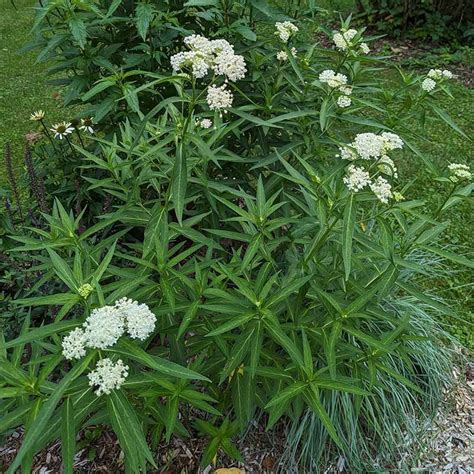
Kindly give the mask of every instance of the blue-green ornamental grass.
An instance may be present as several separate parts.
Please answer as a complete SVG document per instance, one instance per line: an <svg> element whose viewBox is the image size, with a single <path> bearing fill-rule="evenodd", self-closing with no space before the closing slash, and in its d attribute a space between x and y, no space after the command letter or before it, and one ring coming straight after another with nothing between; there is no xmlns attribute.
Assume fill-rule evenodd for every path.
<svg viewBox="0 0 474 474"><path fill-rule="evenodd" d="M145 472L157 464L149 441L201 435L207 440L201 463L205 467L220 453L242 460L234 441L257 421L288 432L287 449L280 460L289 470L317 472L341 456L353 472L391 467L406 434L414 436L426 417L434 414L450 376L451 340L434 321L436 316L458 317L454 310L418 286L419 276L429 275L438 256L472 269L472 261L437 244L447 226L446 215L467 199L472 189L470 170L454 160L434 164L413 144L416 136L410 123L433 115L469 140L439 104L437 98L449 93L451 77L442 73L426 86L427 74L400 73L396 84L387 81L384 74L391 61L370 52L371 37L344 21L338 32L327 32L335 47L324 47L313 41L316 26L311 20L291 19L258 1L205 9L200 2L188 2L190 7L161 9L149 3L69 4L66 0L47 4L39 10L40 45L57 60L57 68L68 71L69 99L87 104L81 122L65 117L56 125L44 120L44 128L53 133L35 145L38 158L68 171L59 186L45 181L55 198L50 213L43 213L40 226L19 225L12 253L30 253L37 282L19 294L15 304L25 317L21 334L1 343L2 432L23 424L26 428L22 446L8 472L31 467L33 455L56 439L62 441L64 472L72 472L77 431L89 424L105 424L117 434L127 473ZM401 156L430 169L440 187L440 201L434 211L421 199L409 199L413 184L398 163ZM272 25L255 34L256 21Z"/></svg>

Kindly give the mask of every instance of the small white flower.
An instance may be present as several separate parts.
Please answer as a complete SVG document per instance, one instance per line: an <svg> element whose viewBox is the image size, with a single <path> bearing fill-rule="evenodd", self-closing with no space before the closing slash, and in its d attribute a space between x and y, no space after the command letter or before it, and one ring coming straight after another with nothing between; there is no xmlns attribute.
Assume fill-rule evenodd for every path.
<svg viewBox="0 0 474 474"><path fill-rule="evenodd" d="M350 106L351 104L351 98L347 96L343 95L341 96L339 96L337 100L337 105L342 108L346 108Z"/></svg>
<svg viewBox="0 0 474 474"><path fill-rule="evenodd" d="M277 30L275 34L279 36L280 40L285 43L287 43L290 37L298 32L299 30L297 26L288 21L284 21L286 22L276 22L275 26Z"/></svg>
<svg viewBox="0 0 474 474"><path fill-rule="evenodd" d="M94 309L88 317L83 325L86 339L86 347L105 349L114 345L123 334L125 329L125 323L123 315L115 307L107 306L101 307L103 308Z"/></svg>
<svg viewBox="0 0 474 474"><path fill-rule="evenodd" d="M63 338L62 342L63 354L66 359L70 360L74 359L78 359L86 355L86 337L84 331L80 328L76 328Z"/></svg>
<svg viewBox="0 0 474 474"><path fill-rule="evenodd" d="M402 139L396 134L389 132L384 132L380 135L384 141L384 151L390 151L396 149L402 149L404 145L404 143Z"/></svg>
<svg viewBox="0 0 474 474"><path fill-rule="evenodd" d="M352 93L352 87L350 86L342 86L338 89L343 95L350 96Z"/></svg>
<svg viewBox="0 0 474 474"><path fill-rule="evenodd" d="M443 70L442 73L443 78L448 79L452 79L454 76L452 72L448 70Z"/></svg>
<svg viewBox="0 0 474 474"><path fill-rule="evenodd" d="M370 49L367 43L361 43L360 45L360 49L363 54L368 54L370 53Z"/></svg>
<svg viewBox="0 0 474 474"><path fill-rule="evenodd" d="M233 95L231 91L226 88L226 84L219 87L218 88L215 84L208 88L206 100L211 110L220 110L224 111L232 106L233 99Z"/></svg>
<svg viewBox="0 0 474 474"><path fill-rule="evenodd" d="M351 161L357 160L358 156L355 150L350 147L346 146L339 148L340 152L340 155L341 159Z"/></svg>
<svg viewBox="0 0 474 474"><path fill-rule="evenodd" d="M387 180L380 176L373 182L369 185L371 189L377 197L382 203L388 203L388 199L392 197L391 185L389 184Z"/></svg>
<svg viewBox="0 0 474 474"><path fill-rule="evenodd" d="M112 360L108 358L104 358L97 362L96 369L88 374L89 381L89 385L98 387L95 393L98 397L104 394L110 394L112 390L117 389L124 383L128 375L129 367L120 359L114 364Z"/></svg>
<svg viewBox="0 0 474 474"><path fill-rule="evenodd" d="M235 55L232 51L232 53L225 51L219 54L215 57L214 62L212 67L217 75L223 75L227 77L230 81L236 81L244 78L247 71L245 61L242 55Z"/></svg>
<svg viewBox="0 0 474 474"><path fill-rule="evenodd" d="M294 47L292 47L290 51L293 57L296 57L297 55L297 49Z"/></svg>
<svg viewBox="0 0 474 474"><path fill-rule="evenodd" d="M205 77L211 68L216 75L224 75L228 80L235 81L244 78L247 71L245 61L243 56L235 54L233 46L223 39L210 40L200 35L192 35L184 38L184 43L190 50L177 53L170 58L171 65L174 73L180 72L186 69L191 71L194 77L199 78Z"/></svg>
<svg viewBox="0 0 474 474"><path fill-rule="evenodd" d="M90 118L85 118L81 119L81 123L79 127L80 130L85 131L91 134L95 133L94 132L93 125L93 119L89 117Z"/></svg>
<svg viewBox="0 0 474 474"><path fill-rule="evenodd" d="M204 129L208 129L212 127L213 123L210 119L204 118L204 119L196 121L196 125Z"/></svg>
<svg viewBox="0 0 474 474"><path fill-rule="evenodd" d="M278 60L283 62L288 60L288 56L286 52L282 50L277 53L277 58Z"/></svg>
<svg viewBox="0 0 474 474"><path fill-rule="evenodd" d="M377 158L381 156L384 145L384 139L380 136L373 133L361 133L356 136L353 143L351 144L355 149L362 159L366 159Z"/></svg>
<svg viewBox="0 0 474 474"><path fill-rule="evenodd" d="M50 130L54 133L54 137L59 139L61 140L72 133L73 133L74 129L71 123L67 122L61 122L52 126Z"/></svg>
<svg viewBox="0 0 474 474"><path fill-rule="evenodd" d="M334 88L339 88L347 84L347 78L344 74L338 73L337 74L332 70L325 70L319 74L319 81L323 83L327 83L329 87Z"/></svg>
<svg viewBox="0 0 474 474"><path fill-rule="evenodd" d="M424 79L421 85L422 89L428 92L430 92L435 89L436 85L436 83L433 79L429 78L425 78L427 79Z"/></svg>
<svg viewBox="0 0 474 474"><path fill-rule="evenodd" d="M150 310L146 304L140 304L137 302L127 298L123 298L115 303L115 307L121 314L125 322L126 329L130 337L141 340L145 340L155 329L156 317Z"/></svg>
<svg viewBox="0 0 474 474"><path fill-rule="evenodd" d="M333 35L333 41L335 44L336 48L342 51L346 51L348 49L353 46L351 41L357 34L357 30L353 29L350 29L344 32L335 32Z"/></svg>
<svg viewBox="0 0 474 474"><path fill-rule="evenodd" d="M457 163L449 163L448 167L453 177L468 180L472 179L472 174L470 170L469 166L463 164Z"/></svg>
<svg viewBox="0 0 474 474"><path fill-rule="evenodd" d="M30 120L35 121L40 121L44 118L45 114L46 113L42 110L40 110L33 112L30 116Z"/></svg>
<svg viewBox="0 0 474 474"><path fill-rule="evenodd" d="M351 192L356 192L371 184L370 176L368 172L363 169L363 168L350 165L347 171L347 175L343 179L344 183Z"/></svg>
<svg viewBox="0 0 474 474"><path fill-rule="evenodd" d="M443 74L442 70L438 69L430 69L430 70L427 75L429 78L433 79L438 80L442 79L443 75Z"/></svg>

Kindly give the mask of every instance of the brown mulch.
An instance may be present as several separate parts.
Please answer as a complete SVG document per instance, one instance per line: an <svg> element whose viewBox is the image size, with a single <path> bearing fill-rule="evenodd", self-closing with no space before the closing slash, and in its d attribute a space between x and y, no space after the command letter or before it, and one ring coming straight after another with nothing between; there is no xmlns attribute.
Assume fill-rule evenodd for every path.
<svg viewBox="0 0 474 474"><path fill-rule="evenodd" d="M444 403L433 424L427 428L417 444L417 459L410 472L468 474L474 473L474 363L470 363L464 372L454 367L453 372L455 383L446 393ZM199 462L206 442L202 438L174 439L168 443L161 443L156 450L156 462L160 469L147 471L151 474L209 474L220 468L236 467L243 473L273 473L278 471L278 460L285 447L285 438L283 430L279 430L268 433L256 423L250 434L236 444L244 459L243 463L232 462L227 456L221 455L217 458L215 467L199 468ZM123 454L113 433L99 428L92 428L79 434L77 442L79 449L75 457L74 473L95 473L118 474L123 472ZM62 472L60 442L55 442L35 457L32 474L50 474ZM19 428L8 439L5 445L0 447L0 472L4 472L11 462L19 449L23 433ZM331 468L325 472L336 472Z"/></svg>
<svg viewBox="0 0 474 474"><path fill-rule="evenodd" d="M446 393L444 407L438 414L433 424L429 428L422 441L424 448L416 467L411 470L415 472L474 474L474 363L470 363L463 374L457 367L453 368L454 386Z"/></svg>

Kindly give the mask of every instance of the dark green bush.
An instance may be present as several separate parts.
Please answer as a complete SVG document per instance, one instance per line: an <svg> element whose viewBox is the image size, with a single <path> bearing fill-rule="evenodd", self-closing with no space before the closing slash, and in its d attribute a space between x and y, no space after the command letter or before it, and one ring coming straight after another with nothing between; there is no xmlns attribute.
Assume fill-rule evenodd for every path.
<svg viewBox="0 0 474 474"><path fill-rule="evenodd" d="M415 148L408 118L423 121L430 112L463 133L436 103L436 95L448 90L448 72L434 71L427 77L401 73L399 84L387 85L380 72L391 64L369 54L362 31L351 30L345 21L334 50L309 41L320 28L310 20L298 24L286 43L274 34L274 11L265 2L204 2L170 3L150 16L150 23L136 20L152 3L116 2L106 8L98 4L59 1L40 9L40 24L49 35L47 50L59 56L61 68L77 68L69 84L70 100L85 99L98 123L95 137L68 123L51 127L59 138L39 143L36 149L45 162L50 155L55 167L67 162L70 170L52 194L57 195L51 212L42 212L42 223L10 238L18 243L10 252L29 253L38 282L14 301L19 308L45 308L42 319L25 317L20 335L1 344L2 433L23 423L27 427L22 446L10 470L30 468L34 454L55 439L62 439L64 470L71 473L77 431L88 425L107 425L118 435L127 473L146 472L155 462L149 443L198 433L208 439L201 464L208 465L221 450L236 460L241 457L232 441L259 420L270 429L279 422L288 433L288 451L281 461L295 470L320 471L323 464L341 454L354 472L383 467L419 416L434 414L451 361L445 335L432 320L433 313L455 315L451 308L417 288L415 274L430 274L429 256L420 264L419 251L471 266L471 262L436 245L436 240L446 227L443 214L468 196L472 188L466 168L438 169ZM192 29L196 33L233 33L235 52L245 58L247 72L232 80L233 67L225 79L215 66L222 47L195 57L213 65L200 79L188 64L173 72L169 60L178 51L189 51L180 36ZM398 177L392 160L403 145L446 186L434 215L426 214L423 200L410 200L410 177ZM95 377L104 363L115 377L109 394ZM157 317L142 337L134 339L130 321L139 314L136 326ZM105 53L88 71L81 61L96 48ZM234 103L216 109L213 86L224 87L221 98ZM137 51L149 44L153 43L157 65ZM149 33L153 24L164 25L173 39ZM257 13L268 20L256 33L250 29ZM120 46L110 55L110 40L121 37ZM71 337L78 350L77 360L71 356ZM103 325L87 335L94 319ZM116 302L127 296L143 304ZM189 5L213 3L212 9ZM73 209L79 190L81 207ZM102 335L106 343L90 342Z"/></svg>

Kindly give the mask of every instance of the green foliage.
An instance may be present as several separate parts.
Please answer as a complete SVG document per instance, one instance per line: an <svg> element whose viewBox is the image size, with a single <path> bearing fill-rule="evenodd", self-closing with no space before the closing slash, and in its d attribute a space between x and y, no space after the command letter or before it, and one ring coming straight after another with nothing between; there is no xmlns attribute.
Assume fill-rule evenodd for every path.
<svg viewBox="0 0 474 474"><path fill-rule="evenodd" d="M416 39L431 40L436 42L447 41L472 42L474 21L474 17L469 0L455 0L448 2L433 0L422 1L414 0L369 0L365 2L359 0L355 2L360 12L381 31L386 32L396 37L405 36Z"/></svg>
<svg viewBox="0 0 474 474"><path fill-rule="evenodd" d="M12 235L11 254L29 254L38 281L15 298L15 307L34 310L35 318L25 317L20 335L0 342L1 433L22 424L27 428L23 444L9 472L29 464L34 454L55 439L61 439L65 471L70 470L76 432L89 426L106 425L116 433L123 452L126 472L145 472L156 463L147 441L189 436L197 431L208 440L201 464L208 465L220 451L238 460L241 456L232 441L259 417L268 429L283 422L292 434L310 420L317 434L291 437L305 454L325 449L327 456L301 456L299 469L311 468L340 452L355 470L375 465L377 452L353 449L367 439L383 447L384 407L399 413L392 440L400 439L416 408L432 412L441 395L441 381L448 377L449 352L439 346L444 335L424 312L426 327L420 327L418 305L433 313L457 317L452 309L418 287L414 276L428 272L416 259L416 251L428 251L471 268L472 261L438 247L435 240L445 229L444 212L467 200L473 186L447 175L446 164L432 163L412 144L415 134L409 124L431 114L461 134L459 127L436 103L436 93L449 90L442 80L433 94L422 91L420 77L400 71L398 83L392 86L383 80L384 58L359 55L362 30L345 54L308 41L320 28L311 20L299 23L300 34L281 45L271 25L286 16L265 2L169 2L167 10L152 3L114 2L108 5L59 1L47 3L38 13L46 54L58 55L60 69L77 68L69 84L69 99L87 102L101 130L96 138L78 136L39 144L37 153L50 154L56 166L68 165L67 181L57 188L51 212L42 212L42 223ZM429 215L422 200L391 199L385 204L368 188L352 193L346 185L348 162L334 155L358 134L366 131L399 133L420 163L425 163L444 190L439 207ZM205 97L210 80L170 72L169 56L182 49L182 35L212 27L212 35L235 37L235 50L246 58L247 78L226 84L235 96L227 111L211 111ZM90 350L80 360L64 360L61 338L84 323L94 309L113 304L125 296L147 304L158 320L152 334L140 341L123 336L115 345ZM100 396L94 393L87 376L99 360L124 360L130 370L120 387ZM350 108L337 107L338 90L319 80L323 69L345 73L353 89ZM363 160L357 154L351 164L366 166L373 180L385 174L393 192L410 193L410 184L396 179L393 169L381 171L378 160ZM256 18L265 19L269 27L254 31ZM287 52L287 62L275 60L279 49ZM210 128L201 127L203 117L213 120ZM69 211L79 194L82 207ZM212 83L222 84L222 77L212 76Z"/></svg>

